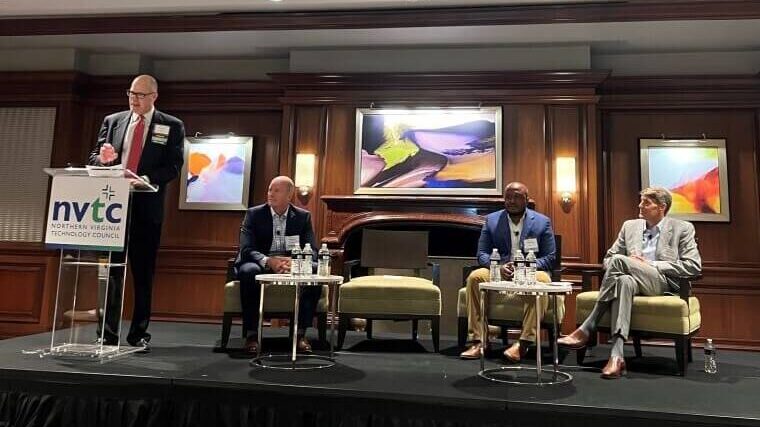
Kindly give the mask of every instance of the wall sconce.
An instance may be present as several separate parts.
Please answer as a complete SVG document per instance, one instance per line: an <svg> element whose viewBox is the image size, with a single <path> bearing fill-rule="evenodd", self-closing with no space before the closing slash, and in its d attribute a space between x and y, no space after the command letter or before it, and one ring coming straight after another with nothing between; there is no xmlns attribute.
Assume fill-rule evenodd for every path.
<svg viewBox="0 0 760 427"><path fill-rule="evenodd" d="M574 157L556 157L556 187L557 192L561 193L561 201L563 208L568 209L573 202L573 193L577 192L576 177L576 165Z"/></svg>
<svg viewBox="0 0 760 427"><path fill-rule="evenodd" d="M309 154L299 153L296 157L295 184L298 189L301 196L306 197L312 190L314 185L315 163L316 154Z"/></svg>

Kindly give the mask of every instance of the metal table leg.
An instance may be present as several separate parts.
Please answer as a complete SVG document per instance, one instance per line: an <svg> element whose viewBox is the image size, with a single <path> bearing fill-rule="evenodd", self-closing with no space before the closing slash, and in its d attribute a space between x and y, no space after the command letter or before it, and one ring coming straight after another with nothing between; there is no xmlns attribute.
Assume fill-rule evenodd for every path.
<svg viewBox="0 0 760 427"><path fill-rule="evenodd" d="M328 313L330 316L330 336L329 340L330 350L330 358L334 358L334 342L335 324L335 320L337 316L337 289L338 283L332 282L328 284L329 297L330 299Z"/></svg>
<svg viewBox="0 0 760 427"><path fill-rule="evenodd" d="M488 327L486 318L485 314L486 300L488 292L484 290L480 290L480 295L481 329L481 337L480 360L480 369L482 372L485 368L485 352L486 346L488 342Z"/></svg>
<svg viewBox="0 0 760 427"><path fill-rule="evenodd" d="M291 361L295 369L296 353L297 345L298 325L300 293L301 286L301 282L296 282L295 287L294 310L293 337L292 335L292 350Z"/></svg>
<svg viewBox="0 0 760 427"><path fill-rule="evenodd" d="M536 320L536 372L537 378L536 380L538 384L542 383L541 377L542 371L541 343L541 328L540 326L542 315L540 311L540 295L536 293L535 298Z"/></svg>

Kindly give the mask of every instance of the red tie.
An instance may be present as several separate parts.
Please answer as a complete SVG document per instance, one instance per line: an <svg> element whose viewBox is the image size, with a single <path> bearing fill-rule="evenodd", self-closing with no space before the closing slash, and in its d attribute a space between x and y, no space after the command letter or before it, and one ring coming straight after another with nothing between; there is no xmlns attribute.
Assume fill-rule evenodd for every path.
<svg viewBox="0 0 760 427"><path fill-rule="evenodd" d="M145 125L143 116L139 114L137 123L134 128L132 136L131 146L126 168L135 173L137 173L137 169L141 155L143 145L144 131Z"/></svg>

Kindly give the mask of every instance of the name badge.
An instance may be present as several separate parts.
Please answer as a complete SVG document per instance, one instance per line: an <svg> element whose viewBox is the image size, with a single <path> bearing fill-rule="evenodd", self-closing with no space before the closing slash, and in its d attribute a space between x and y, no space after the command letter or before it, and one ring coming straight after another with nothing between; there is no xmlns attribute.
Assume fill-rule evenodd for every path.
<svg viewBox="0 0 760 427"><path fill-rule="evenodd" d="M156 124L153 128L153 134L151 140L152 142L157 144L166 145L170 131L170 126L160 124Z"/></svg>
<svg viewBox="0 0 760 427"><path fill-rule="evenodd" d="M299 249L300 247L300 240L298 235L293 235L291 236L285 236L285 241L286 247L289 251L293 246L299 245Z"/></svg>
<svg viewBox="0 0 760 427"><path fill-rule="evenodd" d="M165 137L169 136L170 130L170 126L167 125L157 124L154 127L153 133L156 135L161 135Z"/></svg>
<svg viewBox="0 0 760 427"><path fill-rule="evenodd" d="M537 253L539 249L538 242L536 238L526 238L523 243L524 251L527 252L532 250L535 253Z"/></svg>

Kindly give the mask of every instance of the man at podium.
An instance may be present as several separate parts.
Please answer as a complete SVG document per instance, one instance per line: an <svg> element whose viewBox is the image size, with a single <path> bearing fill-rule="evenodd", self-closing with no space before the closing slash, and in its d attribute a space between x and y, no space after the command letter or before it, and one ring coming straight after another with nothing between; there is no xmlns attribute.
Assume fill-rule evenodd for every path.
<svg viewBox="0 0 760 427"><path fill-rule="evenodd" d="M151 335L147 332L151 311L152 283L163 218L165 188L167 184L178 176L183 163L183 143L185 136L184 124L181 120L155 109L154 104L159 95L157 81L151 75L140 75L134 79L126 92L130 109L106 116L98 133L97 144L90 154L89 164L103 166L122 165L152 185L158 185L158 192L135 192L131 198L129 231L127 240L130 268L134 281L134 309L127 341L130 345L143 347L148 352ZM109 290L106 324L103 336L106 346L118 343L121 305L120 300L123 272L112 268ZM114 253L112 262L124 262L124 252ZM132 185L142 185L136 179Z"/></svg>

